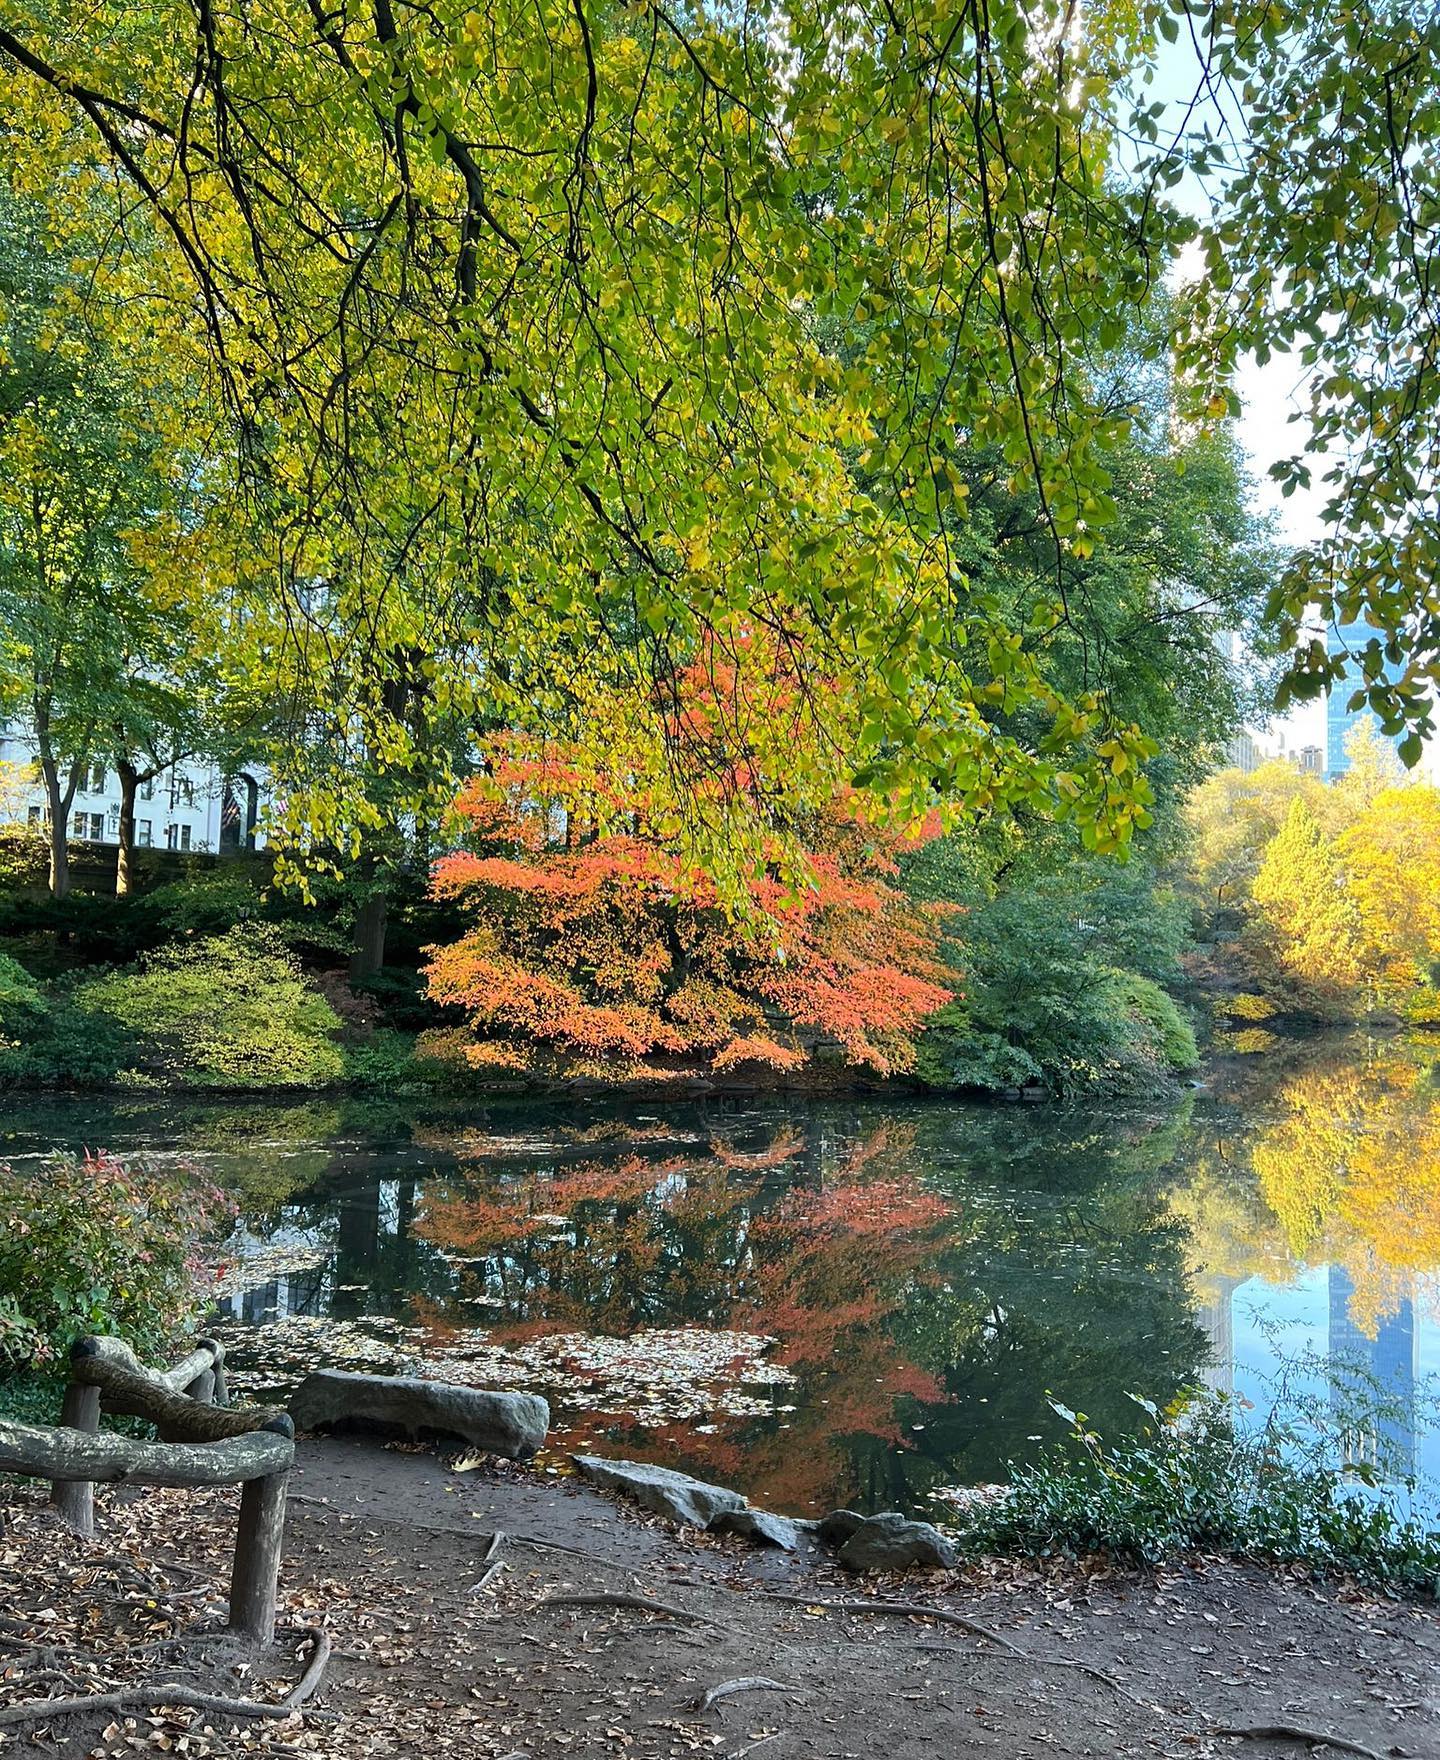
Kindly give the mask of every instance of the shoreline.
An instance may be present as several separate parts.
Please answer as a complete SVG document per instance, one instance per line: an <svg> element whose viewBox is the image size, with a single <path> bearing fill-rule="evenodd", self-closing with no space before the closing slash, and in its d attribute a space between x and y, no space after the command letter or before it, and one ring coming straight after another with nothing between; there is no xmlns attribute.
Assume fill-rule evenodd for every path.
<svg viewBox="0 0 1440 1760"><path fill-rule="evenodd" d="M26 1675L24 1643L85 1650L85 1607L106 1606L89 1646L85 1691L151 1679L194 1681L207 1691L272 1698L293 1684L303 1660L297 1627L326 1626L335 1652L312 1716L236 1727L243 1752L328 1756L465 1753L489 1760L625 1754L651 1760L714 1752L736 1757L761 1744L779 1760L831 1760L842 1755L1011 1760L1023 1755L1295 1754L1295 1742L1250 1736L1238 1751L1222 1730L1301 1725L1337 1734L1371 1752L1427 1752L1440 1736L1440 1619L1434 1611L1307 1575L1206 1560L1134 1572L1100 1561L975 1560L952 1571L869 1578L667 1526L591 1489L521 1468L490 1465L459 1473L432 1451L340 1440L302 1442L294 1479L280 1601L290 1630L268 1657L241 1659L213 1639L232 1519L225 1493L100 1492L96 1540L65 1536L32 1487L13 1506L0 1568L9 1644L0 1693L10 1703L63 1690ZM91 1713L64 1719L43 1752L74 1757L180 1744L195 1755L236 1753L223 1719L179 1710L126 1719ZM150 1581L128 1585L113 1562L129 1553Z"/></svg>

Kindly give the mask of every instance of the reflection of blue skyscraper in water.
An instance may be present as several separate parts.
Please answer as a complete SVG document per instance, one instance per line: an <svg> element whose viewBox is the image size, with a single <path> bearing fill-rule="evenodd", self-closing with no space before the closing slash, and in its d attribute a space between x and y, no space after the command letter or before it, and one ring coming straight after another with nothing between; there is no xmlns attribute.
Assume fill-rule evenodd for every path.
<svg viewBox="0 0 1440 1760"><path fill-rule="evenodd" d="M1235 1332L1233 1308L1233 1294L1247 1279L1217 1273L1202 1279L1197 1290L1195 1318L1206 1338L1208 1346L1207 1357L1199 1367L1198 1378L1200 1385L1213 1392L1228 1396L1235 1392Z"/></svg>
<svg viewBox="0 0 1440 1760"><path fill-rule="evenodd" d="M1347 738L1357 725L1368 719L1379 729L1372 712L1363 706L1351 711L1348 706L1350 699L1365 677L1359 655L1379 632L1363 618L1349 623L1332 626L1327 633L1326 648L1329 656L1345 658L1343 675L1331 686L1326 705L1326 776L1331 781L1345 774L1351 764L1345 747ZM1403 667L1387 661L1383 665L1383 677L1393 682L1403 676Z"/></svg>
<svg viewBox="0 0 1440 1760"><path fill-rule="evenodd" d="M1376 1466L1388 1477L1404 1478L1417 1471L1416 1402L1416 1334L1413 1301L1407 1295L1394 1315L1381 1321L1372 1339L1351 1318L1350 1307L1354 1286L1347 1270L1334 1264L1329 1269L1329 1367L1331 1411L1343 1428L1350 1459Z"/></svg>

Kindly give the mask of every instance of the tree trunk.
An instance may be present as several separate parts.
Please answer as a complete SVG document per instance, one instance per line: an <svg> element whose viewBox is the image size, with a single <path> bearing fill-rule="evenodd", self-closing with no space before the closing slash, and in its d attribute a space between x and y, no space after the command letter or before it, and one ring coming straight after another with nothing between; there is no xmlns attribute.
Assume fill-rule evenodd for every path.
<svg viewBox="0 0 1440 1760"><path fill-rule="evenodd" d="M121 791L115 892L117 896L129 896L133 885L132 868L135 828L135 808L139 779L138 771L132 762L122 758L116 765Z"/></svg>
<svg viewBox="0 0 1440 1760"><path fill-rule="evenodd" d="M65 899L70 889L70 877L67 840L68 818L74 790L63 790L60 785L58 769L53 756L42 757L41 768L49 815L48 832L49 859L48 884L51 895L57 899Z"/></svg>
<svg viewBox="0 0 1440 1760"><path fill-rule="evenodd" d="M349 977L352 982L373 975L383 966L388 915L388 895L378 882L366 897L357 916L349 966Z"/></svg>

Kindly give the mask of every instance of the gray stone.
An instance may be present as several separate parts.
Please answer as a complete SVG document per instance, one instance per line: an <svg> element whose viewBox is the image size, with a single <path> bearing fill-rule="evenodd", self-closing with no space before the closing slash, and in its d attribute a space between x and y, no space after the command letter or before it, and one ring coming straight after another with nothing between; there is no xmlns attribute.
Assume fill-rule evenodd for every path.
<svg viewBox="0 0 1440 1760"><path fill-rule="evenodd" d="M900 1571L917 1564L933 1568L953 1568L958 1562L954 1548L932 1524L910 1520L898 1512L885 1512L863 1520L846 1539L838 1555L840 1564L854 1571Z"/></svg>
<svg viewBox="0 0 1440 1760"><path fill-rule="evenodd" d="M799 1529L794 1521L770 1512L753 1508L747 1508L739 1511L724 1511L711 1522L712 1531L735 1533L758 1543L793 1552L799 1549Z"/></svg>
<svg viewBox="0 0 1440 1760"><path fill-rule="evenodd" d="M842 1545L864 1522L866 1518L856 1511L841 1508L831 1512L820 1521L816 1531L821 1541L830 1545Z"/></svg>
<svg viewBox="0 0 1440 1760"><path fill-rule="evenodd" d="M646 1463L573 1455L572 1461L580 1474L603 1488L619 1490L633 1497L644 1507L679 1524L705 1530L721 1515L746 1510L746 1501L739 1493L693 1479L683 1473Z"/></svg>
<svg viewBox="0 0 1440 1760"><path fill-rule="evenodd" d="M401 1430L414 1437L428 1431L456 1436L482 1451L515 1460L528 1460L544 1443L549 1425L549 1406L543 1398L531 1394L479 1390L443 1382L323 1369L307 1375L290 1399L289 1410L298 1428L309 1430L345 1425Z"/></svg>

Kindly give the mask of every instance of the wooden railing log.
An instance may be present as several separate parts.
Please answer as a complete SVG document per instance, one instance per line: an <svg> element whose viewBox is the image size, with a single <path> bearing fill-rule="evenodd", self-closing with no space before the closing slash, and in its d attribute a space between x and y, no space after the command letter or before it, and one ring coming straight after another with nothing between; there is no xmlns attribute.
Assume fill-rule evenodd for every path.
<svg viewBox="0 0 1440 1760"><path fill-rule="evenodd" d="M215 1357L213 1341L203 1340L198 1342L194 1350L169 1370L157 1372L160 1378L167 1386L176 1391L184 1391L202 1374L213 1369Z"/></svg>
<svg viewBox="0 0 1440 1760"><path fill-rule="evenodd" d="M217 1341L208 1338L199 1340L194 1348L183 1359L168 1370L157 1370L143 1364L130 1345L121 1339L106 1335L91 1335L79 1340L71 1349L72 1368L82 1361L98 1359L111 1362L174 1392L182 1392L204 1372L213 1368L220 1347Z"/></svg>
<svg viewBox="0 0 1440 1760"><path fill-rule="evenodd" d="M282 1414L278 1407L224 1408L185 1395L154 1376L136 1370L118 1353L83 1349L88 1340L78 1345L72 1355L73 1380L100 1388L106 1410L139 1416L155 1424L162 1440L169 1442L212 1442L258 1430ZM213 1370L207 1368L201 1376L213 1387Z"/></svg>
<svg viewBox="0 0 1440 1760"><path fill-rule="evenodd" d="M213 1399L216 1406L225 1407L229 1406L229 1395L224 1344L222 1340L211 1338L200 1341L210 1344L214 1351L214 1380Z"/></svg>
<svg viewBox="0 0 1440 1760"><path fill-rule="evenodd" d="M38 1427L0 1420L0 1470L51 1480L51 1500L78 1533L93 1533L93 1484L122 1482L186 1488L238 1484L242 1487L231 1587L230 1629L265 1645L273 1640L288 1476L294 1457L294 1427L288 1415L273 1408L229 1409L223 1343L203 1337L182 1361L166 1372L146 1368L123 1340L93 1335L77 1342L71 1352L71 1375L58 1428ZM155 1444L98 1432L102 1403L106 1410L138 1414L155 1424L163 1440Z"/></svg>
<svg viewBox="0 0 1440 1760"><path fill-rule="evenodd" d="M192 1444L145 1442L106 1433L97 1435L72 1428L37 1427L0 1420L0 1469L42 1479L95 1483L134 1483L173 1487L192 1487L241 1484L288 1470L294 1458L293 1427L285 1417L272 1420L261 1430L219 1441Z"/></svg>

